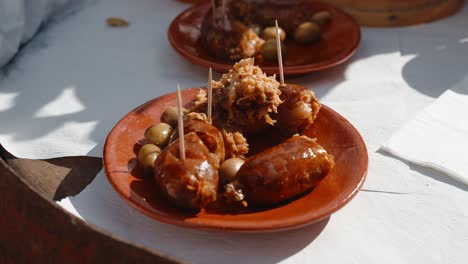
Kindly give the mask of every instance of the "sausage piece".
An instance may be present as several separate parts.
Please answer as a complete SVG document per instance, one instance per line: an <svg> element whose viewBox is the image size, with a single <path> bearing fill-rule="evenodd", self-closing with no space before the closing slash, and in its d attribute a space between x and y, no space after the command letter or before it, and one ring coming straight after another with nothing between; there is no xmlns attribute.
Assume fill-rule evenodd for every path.
<svg viewBox="0 0 468 264"><path fill-rule="evenodd" d="M228 13L229 19L240 21L248 25L255 24L261 25L263 27L274 26L274 21L278 19L278 24L286 31L288 35L292 35L296 27L302 22L310 20L311 14L310 8L308 8L296 0L265 0L261 1L243 0L238 0L234 1L228 1Z"/></svg>
<svg viewBox="0 0 468 264"><path fill-rule="evenodd" d="M192 132L196 133L198 137L202 140L203 144L207 147L214 161L215 168L217 169L224 160L226 155L225 152L225 147L223 135L221 133L216 127L208 123L204 114L191 112L192 113L187 114L184 123L184 133L188 134ZM177 139L179 135L176 130L171 137L171 143Z"/></svg>
<svg viewBox="0 0 468 264"><path fill-rule="evenodd" d="M203 143L208 149L213 159L213 165L215 165L215 168L218 169L220 164L224 161L225 157L225 148L224 143L223 136L219 130L214 126L210 124L205 121L194 119L190 119L185 121L184 128L184 133L187 134L191 132L195 132L200 139L201 139Z"/></svg>
<svg viewBox="0 0 468 264"><path fill-rule="evenodd" d="M185 161L180 160L179 139L175 141L160 153L154 164L154 176L160 191L170 200L179 206L194 209L200 209L206 207L209 203L216 202L218 185L219 180L217 167L219 164L201 138L194 132L190 132L184 136L186 157Z"/></svg>
<svg viewBox="0 0 468 264"><path fill-rule="evenodd" d="M278 108L278 113L272 117L277 119L277 124L272 128L286 137L289 137L297 133L301 133L311 125L319 112L320 105L313 91L302 86L291 84L287 84L283 87L280 87L281 93L280 97L283 102Z"/></svg>
<svg viewBox="0 0 468 264"><path fill-rule="evenodd" d="M327 174L334 165L333 156L329 155L325 149L317 143L315 139L311 139L306 136L293 136L284 142L260 153L248 159L242 166L237 174L238 180L242 185L249 205L272 205L284 201L302 193L316 186Z"/></svg>

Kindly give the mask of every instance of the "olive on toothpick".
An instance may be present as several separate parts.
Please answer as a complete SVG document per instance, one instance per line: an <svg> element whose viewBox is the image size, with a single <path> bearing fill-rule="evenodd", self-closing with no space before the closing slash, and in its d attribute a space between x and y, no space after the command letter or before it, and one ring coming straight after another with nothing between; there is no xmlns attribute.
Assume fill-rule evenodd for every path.
<svg viewBox="0 0 468 264"><path fill-rule="evenodd" d="M267 40L270 39L276 39L276 27L272 26L273 27L268 27L263 30L262 35L263 39ZM286 39L286 35L285 31L281 28L279 28L280 34L280 40L283 41Z"/></svg>
<svg viewBox="0 0 468 264"><path fill-rule="evenodd" d="M278 57L276 38L276 37L273 39L267 39L264 43L261 48L261 53L266 60L273 61L277 61ZM281 53L284 54L286 53L286 47L284 43L282 41L281 46Z"/></svg>

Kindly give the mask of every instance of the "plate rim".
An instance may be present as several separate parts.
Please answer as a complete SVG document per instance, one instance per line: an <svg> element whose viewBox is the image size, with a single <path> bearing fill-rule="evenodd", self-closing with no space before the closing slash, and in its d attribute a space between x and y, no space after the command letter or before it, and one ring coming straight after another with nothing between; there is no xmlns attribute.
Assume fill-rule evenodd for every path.
<svg viewBox="0 0 468 264"><path fill-rule="evenodd" d="M346 17L355 26L352 28L356 29L357 36L356 41L350 44L347 52L340 52L338 56L335 56L316 64L312 64L288 66L284 66L284 75L297 75L326 70L342 64L356 54L360 44L362 36L360 27L356 20L349 14L342 10L330 4L321 1L313 0L304 0L306 1L318 3L322 5L325 5ZM200 1L202 2L193 5L179 13L171 22L168 28L167 33L168 39L173 49L184 58L191 62L204 67L212 67L214 71L222 72L227 71L232 68L232 62L221 63L197 56L193 55L176 42L173 35L173 32L178 24L179 20L188 13L195 9L209 5L209 3L205 1ZM261 66L263 71L268 74L278 74L278 66Z"/></svg>
<svg viewBox="0 0 468 264"><path fill-rule="evenodd" d="M248 227L241 227L221 226L211 223L212 224L183 221L159 214L155 212L147 210L141 205L131 199L118 187L109 170L109 165L106 156L109 155L109 144L111 137L118 128L121 123L124 122L128 115L147 105L154 103L156 101L164 99L168 97L175 97L175 93L173 92L152 99L144 103L125 114L114 126L109 133L106 138L103 150L103 166L105 175L112 187L126 203L144 215L158 222L177 226L181 227L213 231L217 231L243 233L257 233L272 232L296 229L316 223L330 216L342 208L352 200L361 189L364 182L367 176L369 159L367 147L361 135L353 125L345 118L331 108L323 104L321 106L340 118L340 120L350 127L357 136L358 141L362 146L363 151L362 155L364 166L358 182L345 197L338 201L334 200L335 205L325 212L312 219L290 221L285 224L277 223L274 225L264 225L260 227L256 224L254 228ZM182 90L183 93L188 93L194 90L198 90L203 87L195 87Z"/></svg>

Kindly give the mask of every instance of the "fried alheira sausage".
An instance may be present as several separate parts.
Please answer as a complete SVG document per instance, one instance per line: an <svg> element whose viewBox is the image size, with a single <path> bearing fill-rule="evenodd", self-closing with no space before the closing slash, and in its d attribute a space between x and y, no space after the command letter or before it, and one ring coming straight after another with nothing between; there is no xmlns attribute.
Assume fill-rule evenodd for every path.
<svg viewBox="0 0 468 264"><path fill-rule="evenodd" d="M301 133L311 125L319 112L321 106L316 97L313 91L302 86L291 84L287 84L281 88L280 86L281 94L280 98L283 102L278 108L278 113L272 116L278 121L273 128L277 133L281 133L284 137L289 137L297 133Z"/></svg>
<svg viewBox="0 0 468 264"><path fill-rule="evenodd" d="M223 137L221 133L217 128L210 124L205 121L200 120L196 119L188 119L184 124L184 133L188 134L188 133L192 132L196 133L198 137L202 140L203 144L207 147L214 162L215 169L218 169L220 164L224 161L225 157L225 149Z"/></svg>
<svg viewBox="0 0 468 264"><path fill-rule="evenodd" d="M261 1L243 0L238 0L234 1L229 1L227 11L229 20L235 21L239 21L247 25L257 24L263 27L274 26L274 21L277 20L279 24L287 33L292 35L296 27L303 22L310 20L313 14L310 9L306 8L302 5L300 0L265 0Z"/></svg>
<svg viewBox="0 0 468 264"><path fill-rule="evenodd" d="M244 59L235 64L233 68L227 73L222 76L219 82L213 81L213 103L214 121L217 127L223 127L231 131L238 131L246 135L259 133L270 126L274 125L275 121L269 116L277 112L277 108L281 103L279 85L274 76L267 76L259 67L254 65L254 59Z"/></svg>
<svg viewBox="0 0 468 264"><path fill-rule="evenodd" d="M255 32L243 23L239 21L230 20L226 17L219 16L220 14L213 19L211 10L205 17L202 23L200 38L200 42L206 50L217 57L235 61L244 58L255 56L259 51L264 42Z"/></svg>
<svg viewBox="0 0 468 264"><path fill-rule="evenodd" d="M295 135L282 143L266 150L246 160L237 173L237 179L249 205L271 205L288 200L316 186L328 173L334 166L334 160L332 155L328 154L326 150L313 139L306 136L299 136Z"/></svg>
<svg viewBox="0 0 468 264"><path fill-rule="evenodd" d="M159 189L166 197L177 205L181 207L193 209L200 209L206 207L209 203L216 202L219 178L215 160L213 160L209 150L197 134L193 132L184 135L186 160L181 160L178 139L161 152L155 162L154 167L154 176Z"/></svg>
<svg viewBox="0 0 468 264"><path fill-rule="evenodd" d="M154 165L154 176L158 185L160 190L171 200L179 206L194 209L200 209L217 200L218 182L219 184L218 168L225 157L223 137L217 128L206 122L201 120L187 118L184 127L184 134L186 160L182 161L180 158L178 138L160 153Z"/></svg>

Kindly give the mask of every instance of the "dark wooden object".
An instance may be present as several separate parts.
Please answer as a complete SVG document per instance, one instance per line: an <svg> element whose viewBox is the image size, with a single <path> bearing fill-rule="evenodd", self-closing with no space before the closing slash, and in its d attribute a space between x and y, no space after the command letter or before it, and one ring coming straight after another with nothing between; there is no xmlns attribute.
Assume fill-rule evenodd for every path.
<svg viewBox="0 0 468 264"><path fill-rule="evenodd" d="M90 183L101 168L101 159L88 157L70 157L45 160L38 160L18 159L3 149L0 144L0 263L182 263L163 254L136 245L113 236L108 233L88 224L59 207L52 199L58 199L70 195L75 195Z"/></svg>
<svg viewBox="0 0 468 264"><path fill-rule="evenodd" d="M465 0L358 0L322 0L338 7L355 17L359 24L363 26L378 27L397 27L429 22L444 18L448 16L452 15L462 8Z"/></svg>

